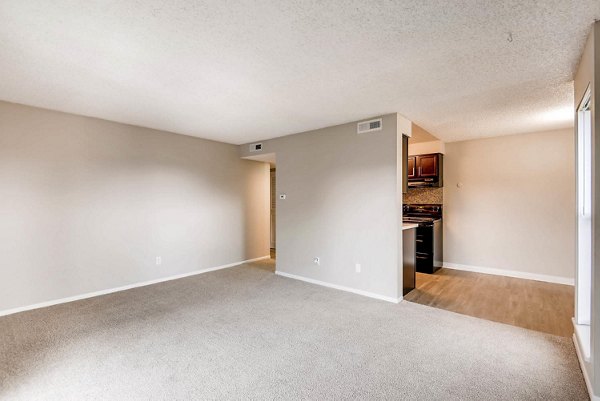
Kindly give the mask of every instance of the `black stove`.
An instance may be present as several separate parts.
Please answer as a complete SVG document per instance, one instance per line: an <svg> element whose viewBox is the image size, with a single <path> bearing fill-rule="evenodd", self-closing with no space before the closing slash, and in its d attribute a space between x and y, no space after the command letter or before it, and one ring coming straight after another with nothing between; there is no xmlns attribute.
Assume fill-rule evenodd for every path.
<svg viewBox="0 0 600 401"><path fill-rule="evenodd" d="M407 216L403 216L403 222L408 223L432 223L436 220L435 219L430 217L417 217Z"/></svg>
<svg viewBox="0 0 600 401"><path fill-rule="evenodd" d="M442 205L436 204L403 204L403 221L410 220L434 221L442 218Z"/></svg>
<svg viewBox="0 0 600 401"><path fill-rule="evenodd" d="M416 240L416 271L424 273L433 273L442 267L443 255L442 214L442 205L436 204L405 204L403 207L403 223L414 223L418 224Z"/></svg>

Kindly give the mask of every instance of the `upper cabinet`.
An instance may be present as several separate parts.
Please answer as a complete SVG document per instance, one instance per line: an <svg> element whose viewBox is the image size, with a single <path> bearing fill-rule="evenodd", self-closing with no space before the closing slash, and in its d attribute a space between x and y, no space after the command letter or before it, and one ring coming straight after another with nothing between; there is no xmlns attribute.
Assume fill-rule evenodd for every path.
<svg viewBox="0 0 600 401"><path fill-rule="evenodd" d="M416 164L415 162L416 156L410 156L409 158L408 156L407 175L408 179L415 178L416 176Z"/></svg>
<svg viewBox="0 0 600 401"><path fill-rule="evenodd" d="M439 153L435 153L433 154L428 154L409 156L408 159L407 175L409 187L443 187L443 154Z"/></svg>
<svg viewBox="0 0 600 401"><path fill-rule="evenodd" d="M403 171L407 172L408 164L408 138L406 135L402 135L402 165ZM406 173L402 175L402 192L407 194L408 190L408 177Z"/></svg>
<svg viewBox="0 0 600 401"><path fill-rule="evenodd" d="M439 174L438 161L442 154L430 154L428 155L423 155L417 156L417 162L419 173L419 177L437 177Z"/></svg>

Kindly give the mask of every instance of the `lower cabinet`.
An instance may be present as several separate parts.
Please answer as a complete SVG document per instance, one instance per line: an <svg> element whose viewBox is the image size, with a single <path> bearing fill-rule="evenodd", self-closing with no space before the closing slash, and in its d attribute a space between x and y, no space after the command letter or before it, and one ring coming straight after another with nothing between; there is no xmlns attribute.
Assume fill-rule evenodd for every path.
<svg viewBox="0 0 600 401"><path fill-rule="evenodd" d="M415 288L416 256L416 228L412 228L410 229L406 229L402 231L403 241L403 295L405 295Z"/></svg>

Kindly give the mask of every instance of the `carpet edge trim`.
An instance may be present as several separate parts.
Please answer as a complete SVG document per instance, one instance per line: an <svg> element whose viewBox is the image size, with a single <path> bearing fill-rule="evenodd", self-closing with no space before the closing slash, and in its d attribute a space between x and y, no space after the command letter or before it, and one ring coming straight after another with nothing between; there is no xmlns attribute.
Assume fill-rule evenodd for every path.
<svg viewBox="0 0 600 401"><path fill-rule="evenodd" d="M402 297L398 298L395 298L353 288L330 283L301 276L283 272L281 271L275 271L275 274L284 277L306 282L309 283L347 292L376 299L385 301L397 304L402 301Z"/></svg>
<svg viewBox="0 0 600 401"><path fill-rule="evenodd" d="M181 274L164 277L160 278L107 289L82 294L23 306L0 311L0 317L6 316L18 313L52 306L100 296L122 291L179 279L232 267L261 260L269 259L270 255L260 257L208 268Z"/></svg>
<svg viewBox="0 0 600 401"><path fill-rule="evenodd" d="M444 262L442 267L450 269L466 271L486 274L504 276L539 281L574 286L574 279L565 277L556 276L517 271L486 267L459 264Z"/></svg>

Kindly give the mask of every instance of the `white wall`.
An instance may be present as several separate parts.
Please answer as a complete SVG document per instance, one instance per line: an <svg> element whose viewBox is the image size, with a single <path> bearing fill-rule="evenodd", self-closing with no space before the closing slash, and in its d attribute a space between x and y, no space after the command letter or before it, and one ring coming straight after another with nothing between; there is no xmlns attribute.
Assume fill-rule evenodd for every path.
<svg viewBox="0 0 600 401"><path fill-rule="evenodd" d="M268 188L269 164L239 159L237 146L78 116L0 102L0 311L222 265L269 254ZM162 256L162 266L155 265L155 256Z"/></svg>
<svg viewBox="0 0 600 401"><path fill-rule="evenodd" d="M445 153L445 143L441 141L433 141L413 143L409 139L408 152L409 156L415 155L435 153Z"/></svg>
<svg viewBox="0 0 600 401"><path fill-rule="evenodd" d="M574 276L575 246L575 175L573 129L447 143L444 164L444 263L522 272L529 274L551 276L571 280Z"/></svg>
<svg viewBox="0 0 600 401"><path fill-rule="evenodd" d="M275 153L277 161L277 193L286 193L287 199L277 201L277 271L392 299L401 296L402 283L398 279L399 257L401 253L401 192L399 185L401 163L397 162L402 143L397 140L397 115L391 114L383 117L383 131L360 135L356 134L356 122L263 141L263 153ZM249 156L248 145L241 145L241 156ZM361 263L362 273L355 273L355 263ZM313 257L321 257L321 266L313 264Z"/></svg>

